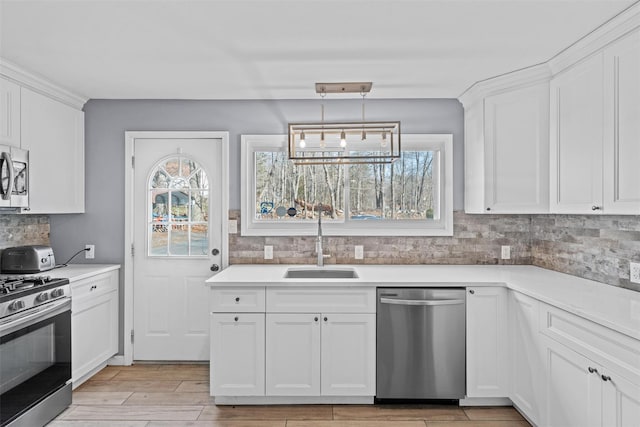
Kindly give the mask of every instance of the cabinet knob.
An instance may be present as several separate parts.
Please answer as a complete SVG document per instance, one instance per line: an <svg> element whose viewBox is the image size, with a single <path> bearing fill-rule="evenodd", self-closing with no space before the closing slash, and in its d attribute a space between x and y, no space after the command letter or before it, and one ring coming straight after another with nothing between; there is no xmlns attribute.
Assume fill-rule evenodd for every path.
<svg viewBox="0 0 640 427"><path fill-rule="evenodd" d="M234 316L234 320L236 323L239 319L240 318L236 316L235 318Z"/></svg>
<svg viewBox="0 0 640 427"><path fill-rule="evenodd" d="M210 270L214 272L219 271L220 268L218 264L213 264L212 266L211 264Z"/></svg>
<svg viewBox="0 0 640 427"><path fill-rule="evenodd" d="M594 206L596 205L592 206L592 211L600 210L603 209L599 206Z"/></svg>
<svg viewBox="0 0 640 427"><path fill-rule="evenodd" d="M602 380L606 382L607 381L611 381L611 377L610 376L602 375L601 376Z"/></svg>
<svg viewBox="0 0 640 427"><path fill-rule="evenodd" d="M236 297L235 300L237 302L241 301L240 300L240 297Z"/></svg>
<svg viewBox="0 0 640 427"><path fill-rule="evenodd" d="M214 255L214 256L219 254L220 253L219 249L215 248L210 252Z"/></svg>
<svg viewBox="0 0 640 427"><path fill-rule="evenodd" d="M590 373L595 373L597 374L598 372L596 368L588 367L589 374Z"/></svg>
<svg viewBox="0 0 640 427"><path fill-rule="evenodd" d="M326 323L328 321L328 317L324 317L323 321L324 320Z"/></svg>
<svg viewBox="0 0 640 427"><path fill-rule="evenodd" d="M491 209L492 208L488 207L487 206L486 211L491 211Z"/></svg>
<svg viewBox="0 0 640 427"><path fill-rule="evenodd" d="M320 319L317 317L315 317L314 320L316 322Z"/></svg>
<svg viewBox="0 0 640 427"><path fill-rule="evenodd" d="M472 289L468 291L470 292L469 293L473 295L474 293L475 295L475 291Z"/></svg>

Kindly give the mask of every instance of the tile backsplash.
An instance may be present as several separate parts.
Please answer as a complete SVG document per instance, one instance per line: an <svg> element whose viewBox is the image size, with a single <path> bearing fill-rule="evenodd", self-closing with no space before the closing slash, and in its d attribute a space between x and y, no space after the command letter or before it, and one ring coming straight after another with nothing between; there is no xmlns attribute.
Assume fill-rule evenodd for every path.
<svg viewBox="0 0 640 427"><path fill-rule="evenodd" d="M457 210L454 214L454 234L450 237L396 237L330 236L324 238L325 252L332 256L325 260L325 264L530 264L569 274L639 291L640 285L629 282L629 261L640 262L640 216L540 215L470 215ZM242 236L238 234L229 234L229 264L312 264L316 262L314 236ZM354 255L354 245L364 245L364 260L355 260ZM511 245L511 260L500 259L502 245ZM274 259L264 261L264 245L273 245ZM232 210L229 215L230 219L240 220L240 211Z"/></svg>
<svg viewBox="0 0 640 427"><path fill-rule="evenodd" d="M5 248L9 247L35 244L42 245L50 245L50 224L48 215L29 215L7 214L0 214L0 251Z"/></svg>

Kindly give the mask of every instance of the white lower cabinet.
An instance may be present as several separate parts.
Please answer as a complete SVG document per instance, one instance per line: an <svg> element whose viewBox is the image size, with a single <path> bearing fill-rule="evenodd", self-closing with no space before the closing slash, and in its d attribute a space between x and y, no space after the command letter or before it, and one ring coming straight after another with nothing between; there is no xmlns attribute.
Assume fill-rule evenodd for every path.
<svg viewBox="0 0 640 427"><path fill-rule="evenodd" d="M544 386L544 356L538 331L538 317L539 305L537 300L514 291L509 291L509 324L510 398L515 406L525 413L531 422L539 426L543 409L542 391Z"/></svg>
<svg viewBox="0 0 640 427"><path fill-rule="evenodd" d="M211 362L212 368L210 372L211 395L248 396L265 396L265 313L248 313L240 312L238 313L211 313Z"/></svg>
<svg viewBox="0 0 640 427"><path fill-rule="evenodd" d="M466 343L467 353L467 397L508 397L508 335L507 326L508 322L507 297L507 289L503 287L469 287L467 291Z"/></svg>
<svg viewBox="0 0 640 427"><path fill-rule="evenodd" d="M71 283L72 295L72 378L74 387L78 386L89 377L106 365L107 361L118 352L118 314L119 300L118 296L119 278L118 269Z"/></svg>
<svg viewBox="0 0 640 427"><path fill-rule="evenodd" d="M320 355L321 337L320 314L301 314L274 314L268 313L266 317L266 394L274 396L315 396L320 395Z"/></svg>
<svg viewBox="0 0 640 427"><path fill-rule="evenodd" d="M210 306L219 312L211 312L211 395L224 398L263 397L268 400L252 400L253 404L283 397L314 399L318 402L327 403L324 399L337 396L374 399L375 391L375 355L376 347L375 288L320 288L306 287L266 288L252 288L251 299L243 289L217 288L212 289ZM246 309L263 311L259 313L242 312L242 300L254 301ZM319 308L319 312L304 312L307 307ZM350 313L335 312L337 308L354 311ZM231 312L235 304L239 311Z"/></svg>
<svg viewBox="0 0 640 427"><path fill-rule="evenodd" d="M291 314L267 314L266 337L266 395L283 396L366 396L375 394L375 314L309 313Z"/></svg>

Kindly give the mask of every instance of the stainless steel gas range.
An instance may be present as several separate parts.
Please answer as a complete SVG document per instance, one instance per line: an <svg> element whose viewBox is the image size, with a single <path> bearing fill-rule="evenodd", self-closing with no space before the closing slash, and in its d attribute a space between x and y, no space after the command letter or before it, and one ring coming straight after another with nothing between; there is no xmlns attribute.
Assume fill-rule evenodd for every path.
<svg viewBox="0 0 640 427"><path fill-rule="evenodd" d="M32 427L45 425L71 404L71 304L69 280L39 276L0 276L0 426L27 426Z"/></svg>

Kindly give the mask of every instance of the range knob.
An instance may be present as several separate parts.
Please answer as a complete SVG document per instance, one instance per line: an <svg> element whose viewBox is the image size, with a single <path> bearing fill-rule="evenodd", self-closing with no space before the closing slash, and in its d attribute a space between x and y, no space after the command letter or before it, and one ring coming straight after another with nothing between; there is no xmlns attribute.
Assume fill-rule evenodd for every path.
<svg viewBox="0 0 640 427"><path fill-rule="evenodd" d="M21 309L22 309L26 306L25 305L24 301L20 300L15 300L9 304L8 309L11 311L15 311Z"/></svg>
<svg viewBox="0 0 640 427"><path fill-rule="evenodd" d="M36 297L36 301L39 302L44 302L48 300L49 298L49 294L46 292L42 292Z"/></svg>
<svg viewBox="0 0 640 427"><path fill-rule="evenodd" d="M54 289L51 293L51 297L54 298L64 296L65 293L63 288L56 288L58 289Z"/></svg>

